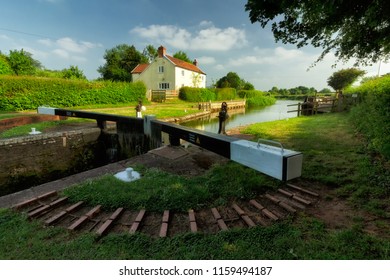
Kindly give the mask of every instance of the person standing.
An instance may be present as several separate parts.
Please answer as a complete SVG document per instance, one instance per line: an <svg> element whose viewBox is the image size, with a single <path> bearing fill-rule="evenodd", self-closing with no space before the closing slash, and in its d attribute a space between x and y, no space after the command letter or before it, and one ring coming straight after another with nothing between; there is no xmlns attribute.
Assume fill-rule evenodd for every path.
<svg viewBox="0 0 390 280"><path fill-rule="evenodd" d="M143 108L142 102L140 99L139 101L136 107L135 106L136 113L136 117L138 118L142 118L142 106Z"/></svg>
<svg viewBox="0 0 390 280"><path fill-rule="evenodd" d="M219 127L218 134L226 134L225 127L226 120L227 120L229 116L227 112L228 108L226 107L228 107L226 102L222 102L221 107L221 109L218 116L219 120Z"/></svg>

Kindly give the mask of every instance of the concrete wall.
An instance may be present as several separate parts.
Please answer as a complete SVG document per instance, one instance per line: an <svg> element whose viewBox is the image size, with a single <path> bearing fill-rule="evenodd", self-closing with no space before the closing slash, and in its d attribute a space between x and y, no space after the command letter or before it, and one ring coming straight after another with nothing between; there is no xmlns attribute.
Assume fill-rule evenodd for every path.
<svg viewBox="0 0 390 280"><path fill-rule="evenodd" d="M0 140L0 195L21 190L41 183L47 180L57 179L62 176L71 174L89 168L96 164L105 160L105 148L103 143L100 139L101 132L99 128L89 128L78 131L62 132L44 134Z"/></svg>

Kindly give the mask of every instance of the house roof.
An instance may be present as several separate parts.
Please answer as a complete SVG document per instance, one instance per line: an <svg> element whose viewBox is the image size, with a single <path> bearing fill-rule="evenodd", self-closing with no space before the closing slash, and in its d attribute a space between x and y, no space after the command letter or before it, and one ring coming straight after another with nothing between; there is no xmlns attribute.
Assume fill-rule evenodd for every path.
<svg viewBox="0 0 390 280"><path fill-rule="evenodd" d="M173 57L168 55L165 55L165 57L171 61L175 66L188 70L202 74L205 74L202 70L193 64ZM150 64L139 64L130 72L133 74L139 74L143 72Z"/></svg>
<svg viewBox="0 0 390 280"><path fill-rule="evenodd" d="M165 56L172 62L172 63L181 68L185 69L202 74L206 74L203 71L193 64L176 58L168 55Z"/></svg>
<svg viewBox="0 0 390 280"><path fill-rule="evenodd" d="M149 65L150 64L139 64L131 71L132 75L133 73L135 74L139 74L143 72Z"/></svg>

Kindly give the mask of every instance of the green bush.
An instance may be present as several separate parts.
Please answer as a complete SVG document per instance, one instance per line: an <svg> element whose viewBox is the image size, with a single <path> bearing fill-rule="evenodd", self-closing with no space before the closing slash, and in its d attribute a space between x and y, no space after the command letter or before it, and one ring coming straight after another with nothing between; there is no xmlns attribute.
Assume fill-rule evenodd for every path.
<svg viewBox="0 0 390 280"><path fill-rule="evenodd" d="M185 101L192 102L200 102L211 101L215 100L215 93L212 91L206 88L183 87L182 87L179 92L179 98Z"/></svg>
<svg viewBox="0 0 390 280"><path fill-rule="evenodd" d="M381 153L388 159L390 159L390 75L369 80L357 88L348 89L347 93L352 94L350 93L358 94L359 99L363 102L351 109L351 118L357 127L368 139L371 147L376 151Z"/></svg>
<svg viewBox="0 0 390 280"><path fill-rule="evenodd" d="M0 111L14 111L35 109L40 106L67 107L82 106L96 104L112 104L133 102L145 97L146 89L145 85L141 82L132 83L103 81L96 82L92 82L84 80L72 80L24 76L0 76Z"/></svg>
<svg viewBox="0 0 390 280"><path fill-rule="evenodd" d="M223 101L232 100L236 99L236 89L232 88L216 88L214 89L216 96L216 100Z"/></svg>
<svg viewBox="0 0 390 280"><path fill-rule="evenodd" d="M246 98L247 100L248 107L260 107L264 106L273 105L276 101L277 100L273 97L268 95L269 94L258 90L241 90L237 93L240 98Z"/></svg>

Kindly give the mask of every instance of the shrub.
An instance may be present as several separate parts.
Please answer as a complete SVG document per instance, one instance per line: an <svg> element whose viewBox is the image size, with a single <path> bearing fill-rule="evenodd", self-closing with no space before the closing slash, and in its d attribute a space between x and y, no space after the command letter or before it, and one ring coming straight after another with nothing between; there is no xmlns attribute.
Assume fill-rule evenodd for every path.
<svg viewBox="0 0 390 280"><path fill-rule="evenodd" d="M206 88L183 87L182 87L179 92L179 98L185 101L192 102L198 102L211 101L215 100L215 93L212 91Z"/></svg>
<svg viewBox="0 0 390 280"><path fill-rule="evenodd" d="M369 80L357 88L348 89L347 93L353 93L357 94L362 102L351 110L351 114L352 120L359 130L368 138L370 145L375 151L379 152L388 159L390 159L390 82L390 75Z"/></svg>
<svg viewBox="0 0 390 280"><path fill-rule="evenodd" d="M247 100L248 107L257 107L266 106L274 104L277 100L273 97L269 96L266 95L268 94L258 90L241 90L237 93L240 98L246 98Z"/></svg>
<svg viewBox="0 0 390 280"><path fill-rule="evenodd" d="M28 110L35 109L40 106L67 107L82 106L96 104L112 104L133 102L145 97L146 89L145 85L141 82L132 83L103 81L96 82L92 82L84 80L70 80L54 78L48 78L24 76L0 76L0 111L9 111Z"/></svg>
<svg viewBox="0 0 390 280"><path fill-rule="evenodd" d="M216 96L216 100L226 101L227 100L232 100L236 99L236 89L232 88L216 88L214 89Z"/></svg>

